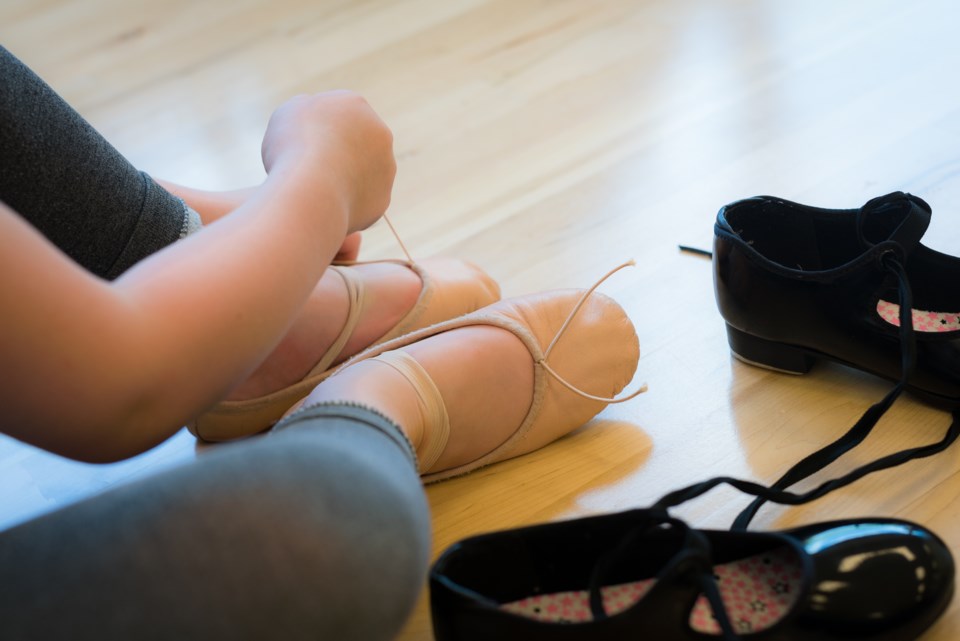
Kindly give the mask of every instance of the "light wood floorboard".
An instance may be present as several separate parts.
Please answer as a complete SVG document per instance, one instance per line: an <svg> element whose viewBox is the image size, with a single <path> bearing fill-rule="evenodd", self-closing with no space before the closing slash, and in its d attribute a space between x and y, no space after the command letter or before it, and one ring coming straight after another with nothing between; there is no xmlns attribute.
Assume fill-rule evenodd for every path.
<svg viewBox="0 0 960 641"><path fill-rule="evenodd" d="M716 209L732 200L763 193L827 207L855 207L874 196L900 189L922 195L935 209L926 244L960 255L960 97L956 27L960 6L947 0L872 1L522 0L248 0L237 2L178 0L6 0L0 7L0 41L39 72L138 166L159 177L205 188L239 187L260 181L259 140L272 107L295 93L347 86L364 93L394 130L400 167L391 217L415 255L449 254L470 259L493 273L507 295L588 284L615 264L634 257L638 266L602 286L631 314L643 351L636 382L649 382L650 392L625 405L612 407L569 437L535 454L429 488L437 553L459 538L493 529L643 506L670 490L720 473L771 482L791 463L841 433L890 385L838 365L822 364L804 378L755 369L731 359L713 296L710 261L677 252L678 242L709 248ZM960 552L960 448L865 480L806 507L764 509L755 526L772 528L842 517L889 515L923 522ZM142 474L198 456L192 438L183 432L157 449L129 462L97 467L64 461L6 439L0 441L0 526L7 526ZM898 449L939 439L950 416L906 397L897 404L870 439L830 474ZM719 491L676 511L699 527L725 527L747 500L733 492ZM924 638L933 641L960 638L960 613L955 605ZM401 637L407 641L431 639L425 596ZM382 228L367 233L366 257L399 255Z"/></svg>

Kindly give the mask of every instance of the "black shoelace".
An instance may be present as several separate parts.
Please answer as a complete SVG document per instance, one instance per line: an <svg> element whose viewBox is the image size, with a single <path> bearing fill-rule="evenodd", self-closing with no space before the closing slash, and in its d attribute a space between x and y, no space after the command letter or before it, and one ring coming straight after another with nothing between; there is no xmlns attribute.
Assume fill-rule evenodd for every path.
<svg viewBox="0 0 960 641"><path fill-rule="evenodd" d="M616 546L599 561L593 570L588 587L590 608L594 620L600 620L608 617L604 607L601 589L609 572L620 564L626 552L632 548L656 530L677 530L682 541L680 548L657 574L658 581L675 579L680 580L687 579L695 583L707 600L721 630L723 641L737 641L741 638L736 633L722 599L713 566L711 544L705 535L691 528L684 522L669 516L666 511L653 509L648 513L649 520L628 531Z"/></svg>

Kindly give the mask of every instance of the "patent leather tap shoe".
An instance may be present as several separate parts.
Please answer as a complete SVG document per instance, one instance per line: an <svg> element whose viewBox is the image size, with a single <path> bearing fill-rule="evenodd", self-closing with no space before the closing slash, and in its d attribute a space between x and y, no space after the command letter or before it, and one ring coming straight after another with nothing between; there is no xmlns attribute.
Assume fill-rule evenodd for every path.
<svg viewBox="0 0 960 641"><path fill-rule="evenodd" d="M816 359L826 358L897 382L903 376L901 321L911 322L916 346L914 371L908 373L906 388L923 398L949 407L960 407L960 259L926 248L920 241L930 221L930 206L915 196L897 192L870 201L861 209L826 209L806 206L769 196L749 198L721 208L715 226L714 264L716 297L734 355L747 362L791 373L806 373ZM913 301L901 312L904 296Z"/></svg>
<svg viewBox="0 0 960 641"><path fill-rule="evenodd" d="M561 641L750 639L770 641L835 641L851 639L915 640L949 604L953 589L954 565L950 552L936 535L914 523L889 519L863 519L823 523L780 532L734 532L695 530L656 508L554 523L483 535L464 540L445 551L431 569L430 582L432 612L436 641Z"/></svg>

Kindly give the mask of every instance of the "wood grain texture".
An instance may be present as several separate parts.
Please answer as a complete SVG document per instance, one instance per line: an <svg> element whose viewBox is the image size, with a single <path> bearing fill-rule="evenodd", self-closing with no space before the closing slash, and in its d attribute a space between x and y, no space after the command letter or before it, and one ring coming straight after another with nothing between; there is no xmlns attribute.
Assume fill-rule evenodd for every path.
<svg viewBox="0 0 960 641"><path fill-rule="evenodd" d="M204 188L240 187L260 181L259 140L272 108L295 93L347 86L364 94L395 131L399 170L391 217L416 257L442 253L472 259L501 281L505 295L588 284L615 264L634 257L638 266L601 287L624 306L636 325L643 352L635 384L646 381L651 391L626 405L610 408L570 437L531 455L428 488L437 553L457 539L487 530L646 505L670 490L719 473L772 482L789 464L835 437L887 391L889 384L839 366L824 363L802 378L769 373L731 359L713 297L710 261L677 251L678 243L710 247L715 211L728 201L763 193L821 206L852 207L897 188L921 195L935 208L925 244L960 255L960 90L955 79L960 60L955 28L960 8L947 0L815 2L744 0L549 0L245 0L241 2L114 0L6 0L0 7L0 41L35 69L136 164L156 176ZM806 507L764 509L755 526L772 528L842 517L889 515L923 522L960 551L960 449L874 476ZM159 448L124 464L97 467L62 461L9 440L0 440L0 526L7 526L115 484L198 455L190 436L183 432ZM950 421L947 414L906 397L897 404L864 445L813 481L901 448L937 440ZM676 511L699 527L726 527L747 499L722 489ZM401 637L409 641L431 639L425 595ZM960 612L954 605L924 640L960 638ZM384 229L367 233L366 257L399 255Z"/></svg>

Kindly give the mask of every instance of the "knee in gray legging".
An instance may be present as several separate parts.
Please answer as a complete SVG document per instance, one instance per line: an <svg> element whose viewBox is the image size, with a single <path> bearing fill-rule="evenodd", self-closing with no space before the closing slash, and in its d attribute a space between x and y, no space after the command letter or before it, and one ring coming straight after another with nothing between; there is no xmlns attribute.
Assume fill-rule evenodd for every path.
<svg viewBox="0 0 960 641"><path fill-rule="evenodd" d="M370 425L326 421L312 425L308 421L283 432L250 442L222 446L187 465L64 509L0 534L0 615L6 638L81 639L390 639L400 630L422 587L429 556L429 519L425 498L408 451Z"/></svg>

